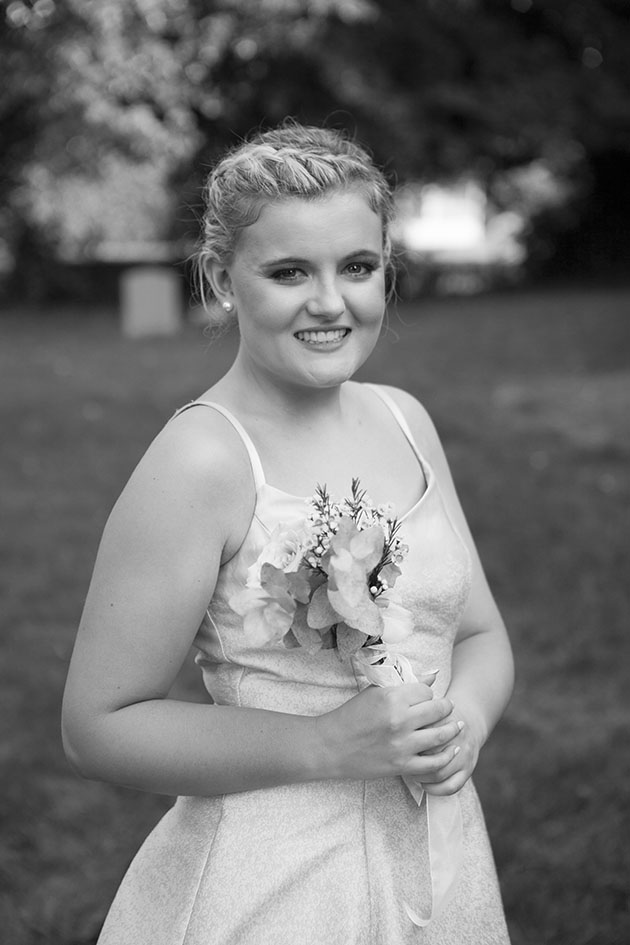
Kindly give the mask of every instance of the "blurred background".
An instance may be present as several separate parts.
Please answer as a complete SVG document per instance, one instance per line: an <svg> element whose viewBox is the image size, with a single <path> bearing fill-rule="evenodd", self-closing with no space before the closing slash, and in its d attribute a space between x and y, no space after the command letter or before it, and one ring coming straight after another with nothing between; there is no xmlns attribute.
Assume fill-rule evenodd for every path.
<svg viewBox="0 0 630 945"><path fill-rule="evenodd" d="M3 0L0 4L0 410L3 450L0 472L0 687L7 707L0 717L0 940L7 945L91 945L130 857L171 800L78 780L69 770L59 744L59 711L64 679L98 541L110 508L147 444L177 407L196 396L227 370L238 340L230 336L209 343L187 262L197 240L204 176L216 156L247 133L287 117L346 129L366 143L396 186L396 300L383 339L361 376L407 388L427 403L440 431L493 588L513 638L519 675L514 700L482 757L477 778L496 855L514 945L628 945L630 938L628 690L630 576L630 0L27 0ZM196 699L196 679L188 668L181 676L178 695Z"/></svg>
<svg viewBox="0 0 630 945"><path fill-rule="evenodd" d="M200 189L208 163L239 136L292 115L304 121L346 127L366 143L399 186L400 222L395 236L404 257L399 292L405 297L428 291L470 292L493 285L570 276L613 279L626 278L630 229L630 14L628 0L336 0L137 0L128 4L114 0L3 0L1 25L0 158L0 282L5 297L40 302L113 296L119 267L142 262L175 262L187 256L196 239Z"/></svg>

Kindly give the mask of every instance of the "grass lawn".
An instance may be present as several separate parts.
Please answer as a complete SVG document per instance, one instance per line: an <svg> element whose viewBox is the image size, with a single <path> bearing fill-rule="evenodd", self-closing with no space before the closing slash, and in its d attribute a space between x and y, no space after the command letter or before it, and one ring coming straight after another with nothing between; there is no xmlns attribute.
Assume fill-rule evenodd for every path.
<svg viewBox="0 0 630 945"><path fill-rule="evenodd" d="M491 583L510 629L517 661L518 683L509 710L483 753L476 779L485 806L514 945L626 945L630 941L629 690L630 646L630 291L519 294L401 304L363 376L405 387L423 399L439 427ZM59 705L68 661L100 533L113 501L148 443L176 407L196 396L226 369L234 350L233 338L209 346L199 329L188 326L178 339L123 340L112 313L59 312L42 315L15 312L0 317L0 408L2 415L0 570L0 684L5 708L0 717L1 849L0 940L7 945L86 945L93 942L122 873L143 838L169 801L75 778L64 761L59 738ZM183 675L182 686L193 697L190 673Z"/></svg>

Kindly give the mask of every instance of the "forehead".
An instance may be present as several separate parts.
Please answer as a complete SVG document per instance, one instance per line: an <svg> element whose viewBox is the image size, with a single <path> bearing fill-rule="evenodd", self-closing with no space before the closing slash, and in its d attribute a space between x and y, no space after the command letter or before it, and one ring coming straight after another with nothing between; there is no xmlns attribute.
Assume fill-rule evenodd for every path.
<svg viewBox="0 0 630 945"><path fill-rule="evenodd" d="M383 228L379 215L373 211L364 195L352 189L312 199L288 198L264 204L256 221L242 230L237 243L235 255L251 259L256 258L294 255L304 257L325 253L331 255L345 255L361 249L369 249L376 253L382 252Z"/></svg>

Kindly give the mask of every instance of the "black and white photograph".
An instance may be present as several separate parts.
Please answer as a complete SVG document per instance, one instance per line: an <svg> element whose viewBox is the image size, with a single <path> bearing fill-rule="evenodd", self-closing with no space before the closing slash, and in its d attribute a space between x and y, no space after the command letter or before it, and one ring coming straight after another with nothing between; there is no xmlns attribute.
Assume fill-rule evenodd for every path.
<svg viewBox="0 0 630 945"><path fill-rule="evenodd" d="M4 0L0 4L0 688L0 942L4 945L630 945L630 701L630 1L604 0Z"/></svg>

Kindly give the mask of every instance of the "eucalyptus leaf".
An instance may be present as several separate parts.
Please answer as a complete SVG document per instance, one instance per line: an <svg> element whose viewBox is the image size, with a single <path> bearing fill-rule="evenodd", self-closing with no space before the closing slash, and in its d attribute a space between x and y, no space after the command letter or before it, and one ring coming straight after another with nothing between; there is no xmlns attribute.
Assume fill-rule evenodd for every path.
<svg viewBox="0 0 630 945"><path fill-rule="evenodd" d="M361 648L366 641L366 635L352 627L347 626L345 623L340 623L337 628L337 643L340 659L348 659L355 654L357 650Z"/></svg>
<svg viewBox="0 0 630 945"><path fill-rule="evenodd" d="M298 648L300 645L293 632L290 628L285 635L282 640L283 644L287 649Z"/></svg>
<svg viewBox="0 0 630 945"><path fill-rule="evenodd" d="M306 619L306 607L298 607L292 624L291 631L298 644L309 652L312 653L318 652L322 647L322 637L319 631L309 626Z"/></svg>
<svg viewBox="0 0 630 945"><path fill-rule="evenodd" d="M333 625L339 619L339 615L333 608L328 597L327 585L321 585L314 593L308 608L307 618L309 626L314 629L324 629Z"/></svg>
<svg viewBox="0 0 630 945"><path fill-rule="evenodd" d="M393 563L389 563L382 568L379 575L382 580L386 581L389 587L393 587L397 579L402 573L401 569Z"/></svg>

